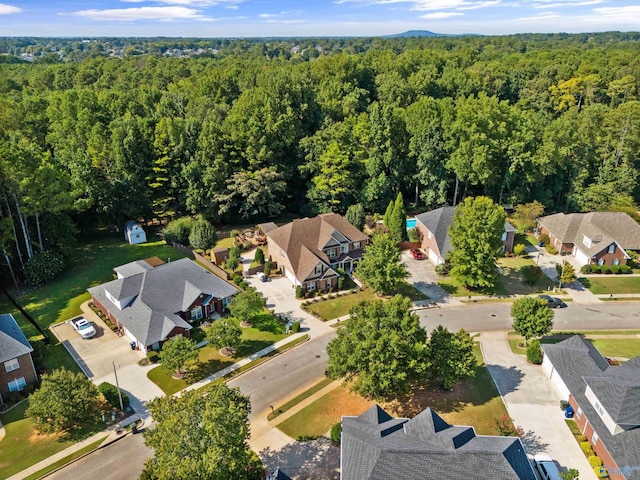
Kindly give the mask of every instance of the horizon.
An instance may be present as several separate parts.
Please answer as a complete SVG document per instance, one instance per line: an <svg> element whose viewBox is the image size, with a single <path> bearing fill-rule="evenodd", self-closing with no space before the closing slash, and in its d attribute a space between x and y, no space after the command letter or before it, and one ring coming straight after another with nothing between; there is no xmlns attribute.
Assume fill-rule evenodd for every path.
<svg viewBox="0 0 640 480"><path fill-rule="evenodd" d="M309 3L292 0L114 0L61 1L18 0L0 4L0 37L72 38L85 37L253 38L377 37L401 34L410 31L428 31L443 35L504 35L525 34L624 32L640 31L640 6L627 0L319 0Z"/></svg>

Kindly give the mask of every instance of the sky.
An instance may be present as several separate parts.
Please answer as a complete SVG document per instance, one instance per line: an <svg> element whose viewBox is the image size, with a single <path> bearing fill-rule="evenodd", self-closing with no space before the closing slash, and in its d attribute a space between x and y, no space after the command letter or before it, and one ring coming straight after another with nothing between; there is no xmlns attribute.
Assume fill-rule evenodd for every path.
<svg viewBox="0 0 640 480"><path fill-rule="evenodd" d="M555 32L640 31L640 0L590 0L92 0L2 0L10 3L0 3L0 36L78 36L85 37L110 36L223 37L302 36L374 36L400 33L410 30L428 30L433 32L451 34L471 33L482 34L542 33Z"/></svg>

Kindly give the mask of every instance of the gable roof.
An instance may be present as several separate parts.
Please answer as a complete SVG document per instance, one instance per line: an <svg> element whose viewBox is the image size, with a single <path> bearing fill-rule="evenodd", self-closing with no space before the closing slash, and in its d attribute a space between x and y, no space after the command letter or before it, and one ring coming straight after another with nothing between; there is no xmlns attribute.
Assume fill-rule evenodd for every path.
<svg viewBox="0 0 640 480"><path fill-rule="evenodd" d="M588 213L576 213L568 214L560 213L539 218L538 222L563 243L572 243L578 245L585 254L592 255L598 253L615 241L623 249L640 250L640 226L628 214L621 212L592 212ZM588 247L583 244L583 236L588 237L593 243L592 247Z"/></svg>
<svg viewBox="0 0 640 480"><path fill-rule="evenodd" d="M606 360L590 342L579 336L573 336L557 344L543 344L542 349L588 419L598 436L620 468L636 466L640 465L640 356L626 362L619 366L610 366ZM592 389L601 405L617 424L624 426L635 426L613 436L591 404L585 393L587 385ZM625 477L629 480L640 480L640 470L630 470Z"/></svg>
<svg viewBox="0 0 640 480"><path fill-rule="evenodd" d="M452 426L445 421L434 411L428 408L412 419L392 417L376 405L358 417L342 417L343 426L341 447L342 461L342 478L358 480L381 479L416 480L425 478L425 472L429 471L429 478L450 479L518 479L535 480L535 476L519 437L478 436L472 427Z"/></svg>
<svg viewBox="0 0 640 480"><path fill-rule="evenodd" d="M32 352L33 350L26 337L11 314L0 314L0 362L4 362Z"/></svg>
<svg viewBox="0 0 640 480"><path fill-rule="evenodd" d="M447 253L452 250L449 234L449 228L453 223L455 207L449 206L445 206L415 216L416 220L432 233L439 251L437 253L444 259ZM505 221L504 228L504 232L514 232L517 230L511 224Z"/></svg>
<svg viewBox="0 0 640 480"><path fill-rule="evenodd" d="M119 277L127 277L153 269L154 267L149 263L144 260L140 260L132 262L114 268L114 270Z"/></svg>
<svg viewBox="0 0 640 480"><path fill-rule="evenodd" d="M337 245L341 242L365 242L368 238L365 234L356 228L340 215L332 213L318 215L313 218L296 219L289 223L282 226L266 232L266 235L286 253L296 278L301 282L305 281L312 273L318 263L322 262L327 266L331 266L331 261L322 250L327 247Z"/></svg>
<svg viewBox="0 0 640 480"><path fill-rule="evenodd" d="M236 295L238 289L199 266L189 259L186 258L162 265L88 289L91 294L103 305L144 345L151 345L164 339L176 327L191 329L189 324L176 313L187 310L200 296L214 296L221 299ZM116 300L136 297L121 310L106 297L107 290ZM120 267L121 272L129 269Z"/></svg>

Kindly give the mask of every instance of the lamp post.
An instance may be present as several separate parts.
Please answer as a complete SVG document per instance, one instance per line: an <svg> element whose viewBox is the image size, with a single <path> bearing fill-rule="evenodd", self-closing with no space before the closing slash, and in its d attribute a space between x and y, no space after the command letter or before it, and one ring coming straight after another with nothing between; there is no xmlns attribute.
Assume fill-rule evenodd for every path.
<svg viewBox="0 0 640 480"><path fill-rule="evenodd" d="M124 411L124 409L122 397L120 389L117 375L116 366L120 367L115 362L112 362L114 371L115 380L118 393L119 400L120 406L121 411Z"/></svg>

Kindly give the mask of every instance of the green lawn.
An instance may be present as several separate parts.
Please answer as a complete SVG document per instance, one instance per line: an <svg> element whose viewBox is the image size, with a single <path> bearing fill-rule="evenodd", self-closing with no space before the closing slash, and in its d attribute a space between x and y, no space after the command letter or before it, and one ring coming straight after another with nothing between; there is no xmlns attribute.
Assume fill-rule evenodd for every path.
<svg viewBox="0 0 640 480"><path fill-rule="evenodd" d="M629 338L600 338L596 337L592 338L587 334L586 339L591 342L603 356L610 357L632 358L640 355L640 339L631 337ZM526 349L518 347L523 343L522 337L513 337L508 340L512 352L518 354L526 354ZM556 336L547 336L540 339L541 344L554 344L564 340L570 335L558 335Z"/></svg>
<svg viewBox="0 0 640 480"><path fill-rule="evenodd" d="M289 401L275 409L273 412L268 414L267 420L270 421L282 414L325 387L333 381L329 378L325 378Z"/></svg>
<svg viewBox="0 0 640 480"><path fill-rule="evenodd" d="M23 416L28 404L26 400L7 413L0 415L0 419L5 426L6 436L0 443L0 479L5 479L72 445L76 441L83 437L87 437L103 428L105 424L96 424L85 430L74 435L73 439L63 438L59 435L39 435L35 432L32 422Z"/></svg>
<svg viewBox="0 0 640 480"><path fill-rule="evenodd" d="M450 391L444 391L426 382L418 382L407 396L380 404L383 408L393 415L411 418L428 407L432 408L448 422L457 425L473 425L479 434L496 435L494 420L502 418L507 412L503 402L483 361L480 349L476 344L474 351L478 363L475 377L459 383ZM282 431L293 438L323 435L343 415L357 415L370 406L372 402L350 392L345 387L340 387L309 405L277 426Z"/></svg>
<svg viewBox="0 0 640 480"><path fill-rule="evenodd" d="M41 327L46 328L51 325L63 321L80 314L80 304L90 298L86 289L114 278L113 268L132 261L157 256L166 261L169 258L175 260L186 256L159 240L137 245L128 245L120 234L104 234L90 239L80 239L71 260L62 274L47 284L17 298L18 302L32 315ZM38 337L37 331L3 298L0 304L1 312L13 312L16 319L28 337Z"/></svg>
<svg viewBox="0 0 640 480"><path fill-rule="evenodd" d="M226 237L218 240L214 247L214 249L221 248L225 248L223 247L229 248L229 249L233 247L234 240L235 239L230 237Z"/></svg>
<svg viewBox="0 0 640 480"><path fill-rule="evenodd" d="M148 378L155 383L168 395L178 392L187 386L211 375L264 348L286 337L284 326L269 314L264 314L254 321L254 326L250 328L242 328L242 334L243 344L237 351L234 357L224 357L219 354L219 349L206 345L199 350L198 363L188 368L188 375L183 379L172 379L172 372L168 372L160 366L148 371Z"/></svg>
<svg viewBox="0 0 640 480"><path fill-rule="evenodd" d="M353 294L344 295L336 298L317 302L311 304L306 307L308 311L321 317L328 320L348 315L352 307L353 307L364 301L371 301L378 298L372 289L368 288Z"/></svg>
<svg viewBox="0 0 640 480"><path fill-rule="evenodd" d="M640 277L632 277L620 275L605 277L588 277L590 278L580 277L578 280L594 294L640 294Z"/></svg>

